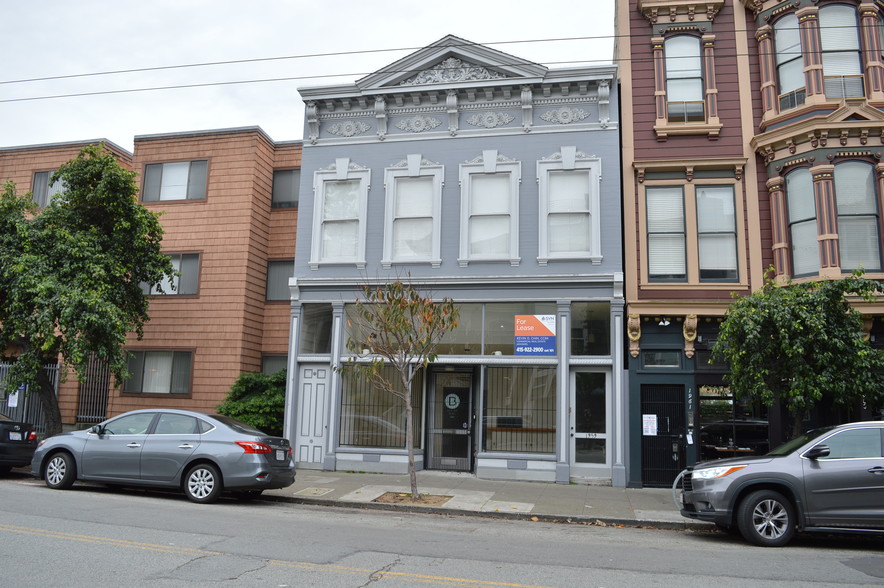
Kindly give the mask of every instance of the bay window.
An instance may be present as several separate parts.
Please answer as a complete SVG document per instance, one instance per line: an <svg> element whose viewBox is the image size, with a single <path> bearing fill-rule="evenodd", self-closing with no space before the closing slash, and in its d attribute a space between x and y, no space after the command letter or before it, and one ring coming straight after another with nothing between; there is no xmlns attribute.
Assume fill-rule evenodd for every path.
<svg viewBox="0 0 884 588"><path fill-rule="evenodd" d="M825 92L826 98L862 97L864 93L856 8L843 5L828 5L819 9L820 35Z"/></svg>
<svg viewBox="0 0 884 588"><path fill-rule="evenodd" d="M806 85L804 73L804 62L801 45L798 19L795 14L787 14L774 23L774 35L776 54L776 63L778 83L779 105L780 111L804 104L806 97Z"/></svg>
<svg viewBox="0 0 884 588"><path fill-rule="evenodd" d="M810 170L806 168L799 168L785 175L790 240L792 257L793 275L799 276L819 273L820 265L817 224L813 184Z"/></svg>
<svg viewBox="0 0 884 588"><path fill-rule="evenodd" d="M837 210L840 257L840 266L843 271L862 269L869 271L881 271L881 264L878 227L879 223L874 167L870 164L857 161L847 161L836 165L834 179Z"/></svg>

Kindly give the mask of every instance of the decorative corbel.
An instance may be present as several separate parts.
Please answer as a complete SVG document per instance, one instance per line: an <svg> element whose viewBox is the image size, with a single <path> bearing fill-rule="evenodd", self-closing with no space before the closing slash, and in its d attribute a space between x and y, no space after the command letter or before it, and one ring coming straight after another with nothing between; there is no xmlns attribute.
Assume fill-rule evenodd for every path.
<svg viewBox="0 0 884 588"><path fill-rule="evenodd" d="M840 143L842 146L846 146L848 140L849 130L845 129L841 131L840 138Z"/></svg>
<svg viewBox="0 0 884 588"><path fill-rule="evenodd" d="M531 132L533 125L533 92L530 85L521 85L521 103L523 118L522 124L524 132Z"/></svg>
<svg viewBox="0 0 884 588"><path fill-rule="evenodd" d="M689 21L693 21L695 17L695 8L693 5L689 5L691 6L688 6L688 17Z"/></svg>
<svg viewBox="0 0 884 588"><path fill-rule="evenodd" d="M677 18L677 7L673 6L670 9L669 16L670 22L675 22Z"/></svg>
<svg viewBox="0 0 884 588"><path fill-rule="evenodd" d="M694 345L697 338L697 325L698 319L696 314L690 314L685 317L685 321L683 325L683 334L685 342L685 355L689 358L693 358L695 353L695 349Z"/></svg>
<svg viewBox="0 0 884 588"><path fill-rule="evenodd" d="M862 145L866 145L868 141L869 130L867 129L862 129L860 135L860 142Z"/></svg>
<svg viewBox="0 0 884 588"><path fill-rule="evenodd" d="M387 132L387 121L386 102L384 96L378 95L375 99L374 109L377 122L377 133L379 140L384 140Z"/></svg>
<svg viewBox="0 0 884 588"><path fill-rule="evenodd" d="M645 178L645 168L641 167L637 169L637 179L640 184L644 182Z"/></svg>
<svg viewBox="0 0 884 588"><path fill-rule="evenodd" d="M790 154L794 154L796 151L796 147L794 141L790 138L786 140L786 143Z"/></svg>
<svg viewBox="0 0 884 588"><path fill-rule="evenodd" d="M640 314L631 314L628 316L627 327L627 335L630 342L629 345L629 352L632 357L638 357L640 349L639 342L641 337Z"/></svg>
<svg viewBox="0 0 884 588"><path fill-rule="evenodd" d="M316 144L319 136L319 132L318 109L316 101L306 101L306 117L308 124L309 136L308 138L311 144Z"/></svg>
<svg viewBox="0 0 884 588"><path fill-rule="evenodd" d="M457 91L453 89L448 89L446 101L449 124L449 132L451 136L456 136L458 129L458 106Z"/></svg>
<svg viewBox="0 0 884 588"><path fill-rule="evenodd" d="M609 110L610 98L610 86L608 80L603 80L599 82L598 91L599 117L600 126L603 128L607 128L610 120Z"/></svg>
<svg viewBox="0 0 884 588"><path fill-rule="evenodd" d="M824 147L827 145L828 135L828 130L821 130L819 134L819 141L820 145ZM884 131L882 131L882 142L884 142Z"/></svg>
<svg viewBox="0 0 884 588"><path fill-rule="evenodd" d="M693 166L687 166L685 172L686 178L688 182L692 182L692 181L694 177L694 170Z"/></svg>
<svg viewBox="0 0 884 588"><path fill-rule="evenodd" d="M812 147L816 148L819 144L819 140L817 135L814 131L810 131L807 135Z"/></svg>
<svg viewBox="0 0 884 588"><path fill-rule="evenodd" d="M734 172L735 179L741 182L744 169L744 165L735 165Z"/></svg>

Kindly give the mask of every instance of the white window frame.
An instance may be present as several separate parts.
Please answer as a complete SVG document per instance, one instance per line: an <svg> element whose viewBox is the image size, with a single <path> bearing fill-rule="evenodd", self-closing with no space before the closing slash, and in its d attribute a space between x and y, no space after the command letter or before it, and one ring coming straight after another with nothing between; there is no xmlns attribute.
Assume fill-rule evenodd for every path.
<svg viewBox="0 0 884 588"><path fill-rule="evenodd" d="M208 187L208 160L204 159L153 163L146 164L144 168L144 179L142 193L142 202L152 204L176 202L203 201L207 199ZM186 178L182 188L177 185L171 186L164 183L164 177L173 169L182 169L186 166ZM194 183L194 178L198 179Z"/></svg>
<svg viewBox="0 0 884 588"><path fill-rule="evenodd" d="M519 187L521 180L521 166L520 162L498 154L498 150L484 150L482 155L466 163L460 165L459 175L461 190L460 243L460 252L458 260L460 267L466 267L472 262L509 262L511 266L516 267L520 264L519 251ZM474 176L487 174L505 174L509 176L510 197L509 208L509 248L508 255L490 256L474 256L470 254L471 203L474 196L472 192L472 180Z"/></svg>
<svg viewBox="0 0 884 588"><path fill-rule="evenodd" d="M420 154L409 154L405 160L385 169L385 190L386 194L385 213L384 245L382 263L383 269L389 269L395 264L429 263L433 268L439 268L441 264L441 204L444 173L444 166L422 158ZM432 241L430 255L426 257L396 258L394 250L394 226L396 219L396 206L399 180L405 178L419 178L428 177L432 178L433 188L431 211L432 227Z"/></svg>
<svg viewBox="0 0 884 588"><path fill-rule="evenodd" d="M538 261L541 266L545 266L551 260L590 260L593 265L600 265L603 258L601 250L600 214L601 164L600 159L577 151L575 146L562 146L560 152L537 162L537 175L539 187L539 203L538 226L539 244ZM550 174L555 171L583 172L587 175L590 192L587 211L574 211L574 213L585 213L589 215L589 250L552 253L550 248L549 219L550 215L557 214L550 211Z"/></svg>
<svg viewBox="0 0 884 588"><path fill-rule="evenodd" d="M165 275L159 283L153 284L141 283L142 290L145 296L194 296L199 294L199 286L201 263L201 253L168 253L175 274L171 276ZM194 283L193 292L180 292L180 284L183 276L187 284ZM187 271L183 272L181 267L184 262L187 257Z"/></svg>
<svg viewBox="0 0 884 588"><path fill-rule="evenodd" d="M666 107L666 119L669 124L703 124L707 123L706 92L707 87L703 69L703 57L702 42L700 38L694 35L673 35L665 39L664 44ZM672 100L673 85L683 81L699 81L699 92L695 100ZM698 104L703 116L689 120L687 104ZM691 55L673 55L677 49L683 49L690 43ZM683 106L683 117L674 116L672 108L679 104ZM697 71L684 69L687 60L696 61L697 65Z"/></svg>
<svg viewBox="0 0 884 588"><path fill-rule="evenodd" d="M314 172L314 204L310 260L308 264L311 270L316 270L322 265L354 265L359 269L365 269L366 264L365 257L366 227L368 192L370 188L371 169L352 162L347 158L337 158L334 164L327 168ZM357 233L357 250L355 256L349 257L322 258L322 241L323 213L326 182L346 181L355 180L359 181L359 189L356 220L358 224Z"/></svg>
<svg viewBox="0 0 884 588"><path fill-rule="evenodd" d="M47 207L54 196L64 191L64 181L59 179L51 183L49 181L56 170L52 171L34 172L32 188L32 200L38 207L43 208Z"/></svg>

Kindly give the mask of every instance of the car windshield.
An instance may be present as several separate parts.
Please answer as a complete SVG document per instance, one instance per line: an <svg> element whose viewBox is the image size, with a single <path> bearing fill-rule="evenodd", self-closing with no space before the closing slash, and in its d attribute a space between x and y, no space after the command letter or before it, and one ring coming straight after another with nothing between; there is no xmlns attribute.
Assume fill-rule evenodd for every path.
<svg viewBox="0 0 884 588"><path fill-rule="evenodd" d="M790 454L804 445L820 437L836 427L831 426L812 430L781 445L769 452L768 455L779 456Z"/></svg>
<svg viewBox="0 0 884 588"><path fill-rule="evenodd" d="M238 420L224 415L214 414L209 416L219 421L240 433L254 435L268 436L267 434L260 430Z"/></svg>

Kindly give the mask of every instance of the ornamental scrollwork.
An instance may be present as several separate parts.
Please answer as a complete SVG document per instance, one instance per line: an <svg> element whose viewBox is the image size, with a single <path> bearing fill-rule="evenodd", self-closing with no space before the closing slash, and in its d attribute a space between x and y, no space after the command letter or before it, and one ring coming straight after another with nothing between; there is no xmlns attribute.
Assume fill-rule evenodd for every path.
<svg viewBox="0 0 884 588"><path fill-rule="evenodd" d="M415 117L405 118L398 121L395 126L401 130L416 133L418 133L434 129L440 125L441 125L441 121L433 117L421 116L413 116Z"/></svg>
<svg viewBox="0 0 884 588"><path fill-rule="evenodd" d="M421 72L410 78L399 83L403 86L412 85L435 84L458 82L502 79L507 76L483 67L450 56L435 67Z"/></svg>
<svg viewBox="0 0 884 588"><path fill-rule="evenodd" d="M345 122L335 123L328 128L328 132L335 135L347 137L351 137L368 131L372 127L364 122L360 121L343 121Z"/></svg>
<svg viewBox="0 0 884 588"><path fill-rule="evenodd" d="M584 109L563 106L557 109L546 112L540 115L540 118L548 122L563 124L569 124L581 121L590 116Z"/></svg>
<svg viewBox="0 0 884 588"><path fill-rule="evenodd" d="M487 112L477 113L467 119L468 123L474 126L487 128L489 129L504 125L513 121L515 117L505 112L493 112L489 111Z"/></svg>

